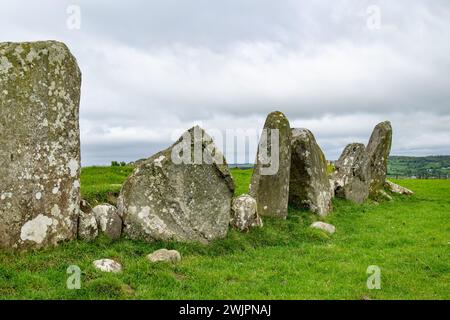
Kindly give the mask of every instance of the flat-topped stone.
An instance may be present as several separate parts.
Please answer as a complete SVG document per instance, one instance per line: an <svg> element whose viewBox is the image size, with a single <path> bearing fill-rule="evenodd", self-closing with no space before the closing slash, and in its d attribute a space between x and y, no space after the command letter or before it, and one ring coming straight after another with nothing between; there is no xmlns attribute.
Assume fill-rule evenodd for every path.
<svg viewBox="0 0 450 320"><path fill-rule="evenodd" d="M58 242L76 238L80 200L80 156L79 111L81 76L76 60L64 44L53 41L22 43L0 43L0 248L35 249L57 244Z"/></svg>

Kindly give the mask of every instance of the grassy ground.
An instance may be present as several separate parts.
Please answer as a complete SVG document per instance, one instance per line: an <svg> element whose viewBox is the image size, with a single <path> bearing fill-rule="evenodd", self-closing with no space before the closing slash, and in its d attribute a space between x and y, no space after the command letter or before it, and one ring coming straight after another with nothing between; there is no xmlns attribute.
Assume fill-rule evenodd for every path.
<svg viewBox="0 0 450 320"><path fill-rule="evenodd" d="M133 242L125 239L112 243L102 237L90 245L79 241L63 244L54 249L25 253L0 252L0 299L37 299L266 299L450 299L450 181L424 181L404 180L399 183L415 191L416 195L410 197L396 196L394 202L370 203L359 206L340 200L334 201L335 211L327 220L337 226L337 233L332 237L308 228L314 217L306 212L291 209L287 221L264 219L265 227L246 234L231 231L226 239L215 242L208 246L192 244ZM131 170L127 168L85 168L82 173L82 195L93 202L108 201L108 195L117 193L124 178ZM184 259L178 265L151 264L144 258L148 253L163 247L180 251ZM92 261L101 258L111 258L123 263L124 272L120 274L103 274L92 268ZM67 269L69 265L78 265L82 271L82 290L66 289ZM381 267L381 290L368 290L366 286L366 270L371 264ZM232 171L236 181L238 194L246 192L250 181L251 170L237 170Z"/></svg>

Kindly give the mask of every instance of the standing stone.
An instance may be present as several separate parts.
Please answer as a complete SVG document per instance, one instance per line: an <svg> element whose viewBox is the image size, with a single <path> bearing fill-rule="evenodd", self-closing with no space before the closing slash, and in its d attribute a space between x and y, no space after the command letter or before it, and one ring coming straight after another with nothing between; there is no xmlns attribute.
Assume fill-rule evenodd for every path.
<svg viewBox="0 0 450 320"><path fill-rule="evenodd" d="M269 216L273 217L286 218L288 213L289 184L291 160L290 141L291 134L289 121L283 113L279 112L274 112L269 114L266 120L259 144L256 162L250 186L250 195L256 199L258 213L262 216Z"/></svg>
<svg viewBox="0 0 450 320"><path fill-rule="evenodd" d="M171 147L154 155L139 165L123 185L118 201L119 211L124 221L124 232L130 239L139 239L147 241L162 240L173 240L185 242L193 241L207 243L215 239L224 238L227 233L230 219L231 203L234 192L234 183L223 155L216 147L209 136L200 127L194 127L188 131Z"/></svg>
<svg viewBox="0 0 450 320"><path fill-rule="evenodd" d="M257 212L257 203L255 199L248 195L242 195L234 199L233 198L232 209L232 216L231 225L240 231L246 231L253 227L262 227L263 223Z"/></svg>
<svg viewBox="0 0 450 320"><path fill-rule="evenodd" d="M75 59L64 44L52 41L27 43L0 43L0 248L34 249L56 244L61 241L76 238L80 199L80 179L79 105L80 97L81 74Z"/></svg>
<svg viewBox="0 0 450 320"><path fill-rule="evenodd" d="M297 207L308 209L321 216L327 215L332 209L332 198L333 196L327 171L327 162L321 149L317 143L313 134L308 129L292 129L291 149L292 151L289 194L289 202Z"/></svg>
<svg viewBox="0 0 450 320"><path fill-rule="evenodd" d="M359 204L363 203L369 197L369 185L370 181L369 170L369 160L366 151L365 145L356 143L347 146L339 159L335 164L335 171L332 176L333 178L335 193L336 196L344 199L347 199Z"/></svg>
<svg viewBox="0 0 450 320"><path fill-rule="evenodd" d="M388 160L392 143L392 129L390 121L386 121L376 125L366 149L369 159L369 168L371 180L369 190L370 196L376 196L379 190L383 190L386 179Z"/></svg>
<svg viewBox="0 0 450 320"><path fill-rule="evenodd" d="M115 240L119 239L122 233L122 220L118 214L116 207L109 204L97 205L92 211L98 224L98 229L110 239Z"/></svg>
<svg viewBox="0 0 450 320"><path fill-rule="evenodd" d="M98 230L97 221L93 212L92 208L87 201L82 199L80 205L80 212L78 222L78 238L85 241L91 241L98 237Z"/></svg>

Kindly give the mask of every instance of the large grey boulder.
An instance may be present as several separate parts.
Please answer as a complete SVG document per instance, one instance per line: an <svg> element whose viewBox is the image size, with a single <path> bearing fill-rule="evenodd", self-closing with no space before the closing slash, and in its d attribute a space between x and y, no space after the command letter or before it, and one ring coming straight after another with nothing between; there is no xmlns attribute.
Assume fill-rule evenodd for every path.
<svg viewBox="0 0 450 320"><path fill-rule="evenodd" d="M369 197L369 186L370 182L369 169L369 159L367 154L365 145L356 143L347 146L344 150L338 161L335 164L335 170L332 175L332 179L334 183L335 195L340 198L347 199L359 204L363 203Z"/></svg>
<svg viewBox="0 0 450 320"><path fill-rule="evenodd" d="M327 162L321 149L317 143L313 134L307 129L292 129L291 148L292 153L291 164L289 194L289 202L297 207L308 209L321 216L327 215L332 209L332 199L333 195L327 170Z"/></svg>
<svg viewBox="0 0 450 320"><path fill-rule="evenodd" d="M369 159L369 172L371 180L370 184L369 191L371 197L376 197L379 191L383 189L386 179L388 159L391 150L393 130L389 121L385 121L376 126L372 134L366 149Z"/></svg>
<svg viewBox="0 0 450 320"><path fill-rule="evenodd" d="M171 147L154 155L138 166L123 185L118 201L119 209L124 221L124 232L130 239L139 239L147 241L160 240L173 240L185 242L193 241L206 243L215 239L224 238L227 233L230 219L231 203L234 192L234 183L223 155L216 147L209 136L200 127L194 127L188 131Z"/></svg>
<svg viewBox="0 0 450 320"><path fill-rule="evenodd" d="M268 216L286 218L288 213L289 184L291 160L290 141L290 125L288 120L284 114L280 112L274 112L269 114L266 120L259 144L256 162L250 186L250 195L257 200L258 213L262 216Z"/></svg>
<svg viewBox="0 0 450 320"><path fill-rule="evenodd" d="M240 231L247 231L253 227L262 227L263 225L262 220L258 214L257 209L257 203L255 199L248 195L245 194L240 196L233 199L232 208L232 214L231 225L235 228Z"/></svg>
<svg viewBox="0 0 450 320"><path fill-rule="evenodd" d="M76 238L80 199L80 161L79 110L81 75L76 60L64 44L52 41L27 43L0 43L0 248L34 249L56 244L61 241Z"/></svg>
<svg viewBox="0 0 450 320"><path fill-rule="evenodd" d="M90 205L86 200L82 199L80 203L80 212L78 222L78 238L85 241L91 241L97 238L98 234L98 226L96 218Z"/></svg>
<svg viewBox="0 0 450 320"><path fill-rule="evenodd" d="M117 208L109 204L102 204L104 205L99 205L95 207L92 211L94 215L97 222L99 231L106 235L110 240L116 240L120 238L122 233L122 220L118 214Z"/></svg>

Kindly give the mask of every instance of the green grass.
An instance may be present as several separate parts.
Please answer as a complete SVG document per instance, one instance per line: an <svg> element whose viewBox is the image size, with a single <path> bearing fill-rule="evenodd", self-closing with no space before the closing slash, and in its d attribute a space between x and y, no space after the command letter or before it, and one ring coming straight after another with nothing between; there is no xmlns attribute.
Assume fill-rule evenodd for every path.
<svg viewBox="0 0 450 320"><path fill-rule="evenodd" d="M121 186L124 181L132 171L133 167L126 167L112 166L110 167L90 167L82 168L81 174L82 194L83 198L93 205L104 203L108 203L115 204L115 201L120 191Z"/></svg>
<svg viewBox="0 0 450 320"><path fill-rule="evenodd" d="M334 202L335 212L325 220L337 226L337 232L333 237L307 227L316 218L307 212L290 209L288 220L264 219L264 227L244 234L232 230L225 240L216 241L208 246L197 244L135 242L123 239L114 243L102 238L90 244L79 241L62 244L58 247L35 252L21 253L0 252L0 298L5 299L234 299L360 299L365 296L374 299L450 299L450 181L403 180L397 182L417 192L413 197L395 196L395 202L374 203L370 202L360 206L339 200ZM130 170L126 168L85 168L82 172L82 191L84 197L97 202L105 201L109 192L117 192L120 184ZM180 251L184 259L178 264L151 264L144 258L148 253L163 247ZM112 258L122 263L125 270L120 274L106 274L96 271L92 266L92 261L101 258ZM366 286L366 271L369 265L378 265L382 272L382 290L368 290ZM71 265L78 265L82 271L82 290L66 290L67 268ZM238 194L247 192L252 170L237 170L233 171Z"/></svg>

